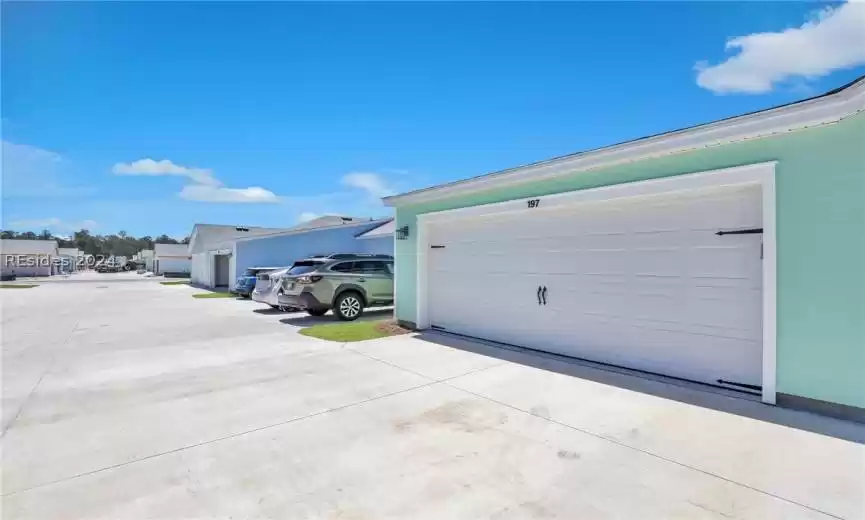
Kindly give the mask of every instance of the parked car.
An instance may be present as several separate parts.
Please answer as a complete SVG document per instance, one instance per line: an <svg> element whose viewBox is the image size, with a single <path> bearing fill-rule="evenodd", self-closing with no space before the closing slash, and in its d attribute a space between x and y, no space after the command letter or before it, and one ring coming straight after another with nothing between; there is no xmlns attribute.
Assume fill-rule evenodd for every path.
<svg viewBox="0 0 865 520"><path fill-rule="evenodd" d="M257 280L257 275L261 273L267 273L279 269L278 267L252 267L246 269L242 275L236 280L235 287L231 292L245 298L250 298L254 289L255 289Z"/></svg>
<svg viewBox="0 0 865 520"><path fill-rule="evenodd" d="M393 267L393 257L389 255L359 254L335 254L324 257L316 257L296 262L281 281L281 293L278 297L279 304L306 310L311 316L321 316L331 309L340 320L350 321L361 316L365 308L378 305L392 305L394 300Z"/></svg>
<svg viewBox="0 0 865 520"><path fill-rule="evenodd" d="M282 277L289 271L290 267L281 267L268 272L258 273L256 276L256 280L254 288L250 296L254 301L266 304L275 309L286 311L290 310L286 307L281 307L278 299L278 295L280 291L280 282Z"/></svg>

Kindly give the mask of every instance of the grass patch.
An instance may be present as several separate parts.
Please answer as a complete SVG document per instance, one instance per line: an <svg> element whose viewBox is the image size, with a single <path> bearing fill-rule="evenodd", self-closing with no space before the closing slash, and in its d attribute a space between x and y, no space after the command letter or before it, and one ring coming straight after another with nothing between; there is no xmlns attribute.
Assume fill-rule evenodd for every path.
<svg viewBox="0 0 865 520"><path fill-rule="evenodd" d="M306 336L337 342L350 342L367 340L407 333L409 331L398 326L391 320L378 320L376 321L358 321L317 325L300 330L299 333Z"/></svg>
<svg viewBox="0 0 865 520"><path fill-rule="evenodd" d="M185 280L180 280L182 281L163 281L159 283L162 285L172 286L175 285L189 285L190 282Z"/></svg>
<svg viewBox="0 0 865 520"><path fill-rule="evenodd" d="M10 284L2 283L4 284L0 284L0 288L17 289L22 289L33 288L38 286L38 284Z"/></svg>
<svg viewBox="0 0 865 520"><path fill-rule="evenodd" d="M210 292L206 293L192 294L193 298L203 299L218 298L236 298L236 295L226 292Z"/></svg>

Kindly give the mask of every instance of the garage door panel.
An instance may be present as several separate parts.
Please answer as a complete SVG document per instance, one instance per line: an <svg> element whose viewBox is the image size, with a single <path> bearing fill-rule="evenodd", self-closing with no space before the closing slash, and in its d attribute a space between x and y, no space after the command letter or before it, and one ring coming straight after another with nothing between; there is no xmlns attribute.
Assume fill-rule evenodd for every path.
<svg viewBox="0 0 865 520"><path fill-rule="evenodd" d="M679 246L662 246L658 247L637 247L629 250L627 258L635 263L633 269L637 277L669 277L678 278L688 274L687 260L682 253L683 247Z"/></svg>
<svg viewBox="0 0 865 520"><path fill-rule="evenodd" d="M731 334L736 331L749 334L745 337L758 340L762 335L761 314L754 312L754 301L761 299L760 291L751 289L743 290L731 288L713 288L709 297L699 295L691 299L687 308L690 322L697 326L711 327L728 330ZM735 336L741 337L742 333Z"/></svg>
<svg viewBox="0 0 865 520"><path fill-rule="evenodd" d="M563 341L563 332L573 330L564 323L562 327L539 334L538 339L544 341L544 350L567 356L596 361L686 379L715 383L718 379L756 385L760 385L760 351L758 342L676 330L675 325L646 322L638 324L621 319L599 316L592 319L588 317L576 320L574 324L580 331L579 337L571 341ZM725 356L719 358L714 354L719 351L725 352ZM716 361L710 364L705 362L707 358ZM670 352L675 352L676 356L669 356Z"/></svg>
<svg viewBox="0 0 865 520"><path fill-rule="evenodd" d="M762 285L759 235L716 235L717 230L760 227L760 191L758 187L728 188L578 205L571 208L435 223L428 227L432 243L446 246L429 252L429 303L431 323L461 333L552 352L712 383L720 378L752 384L760 382ZM537 286L548 287L546 305L537 305Z"/></svg>
<svg viewBox="0 0 865 520"><path fill-rule="evenodd" d="M612 284L600 284L596 287L579 290L563 290L553 287L548 293L548 303L547 308L542 310L546 313L554 313L563 317L584 314L604 316L627 316L628 294L620 285Z"/></svg>
<svg viewBox="0 0 865 520"><path fill-rule="evenodd" d="M743 243L720 243L713 245L704 245L691 248L688 261L691 266L690 274L695 277L742 279L758 279L761 271L759 263L753 260L760 257L760 238L752 235L746 235L751 240ZM728 237L718 237L718 242L727 241L731 242L743 239L733 236L731 241Z"/></svg>
<svg viewBox="0 0 865 520"><path fill-rule="evenodd" d="M628 265L628 253L626 249L620 248L589 248L578 251L573 257L573 263L570 267L570 270L578 270L588 275L621 275L626 272Z"/></svg>
<svg viewBox="0 0 865 520"><path fill-rule="evenodd" d="M453 330L462 330L466 333L488 335L498 326L503 334L510 334L515 331L510 325L514 326L517 332L524 333L524 323L538 307L536 292L538 281L531 276L522 276L515 280L513 274L487 273L483 276L472 276L464 277L462 283L450 283L442 271L434 271L431 282L440 284L443 290L435 291L430 302L430 318L431 324ZM502 306L502 302L508 302L507 306Z"/></svg>

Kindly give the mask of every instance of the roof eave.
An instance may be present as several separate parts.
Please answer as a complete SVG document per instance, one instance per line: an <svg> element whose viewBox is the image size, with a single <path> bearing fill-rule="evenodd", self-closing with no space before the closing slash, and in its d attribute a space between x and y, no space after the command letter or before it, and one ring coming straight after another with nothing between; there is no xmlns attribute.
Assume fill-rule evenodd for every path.
<svg viewBox="0 0 865 520"><path fill-rule="evenodd" d="M244 242L253 240L271 238L281 236L288 236L320 231L342 228L360 227L360 226L379 223L386 223L393 218L388 216L388 218L375 220L357 221L318 227L308 228L303 228L294 230L290 229L285 231L267 234L263 234L249 237L236 238L231 242Z"/></svg>
<svg viewBox="0 0 865 520"><path fill-rule="evenodd" d="M631 162L775 135L791 131L834 123L865 110L865 77L861 77L847 86L817 97L795 103L705 124L539 162L433 187L382 198L385 206L396 207L525 183L544 180Z"/></svg>
<svg viewBox="0 0 865 520"><path fill-rule="evenodd" d="M380 235L367 237L367 235L391 223L395 219L391 218L386 218L388 219L383 220L377 225L367 230L357 234L355 238L361 239L368 238L376 238L379 236L385 236L393 233L387 233Z"/></svg>

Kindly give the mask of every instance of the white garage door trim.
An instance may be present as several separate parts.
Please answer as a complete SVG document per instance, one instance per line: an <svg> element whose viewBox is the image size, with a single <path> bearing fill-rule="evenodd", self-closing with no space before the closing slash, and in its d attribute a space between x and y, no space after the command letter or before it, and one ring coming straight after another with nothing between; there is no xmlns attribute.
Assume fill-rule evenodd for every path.
<svg viewBox="0 0 865 520"><path fill-rule="evenodd" d="M428 287L428 267L427 258L430 245L428 239L428 227L430 223L458 219L484 217L532 211L537 212L557 209L585 202L612 200L617 198L647 196L716 187L742 185L760 185L762 196L763 248L762 278L763 282L762 299L762 402L774 405L776 397L776 219L775 170L776 162L772 161L652 180L642 181L536 197L527 198L418 215L417 238L416 324L419 329L429 328Z"/></svg>
<svg viewBox="0 0 865 520"><path fill-rule="evenodd" d="M217 273L216 269L217 263L217 256L228 256L229 260L228 285L229 289L233 289L234 279L233 281L232 271L233 249L228 248L228 249L209 250L206 255L207 267L209 274L209 281L208 286L215 288L217 285Z"/></svg>

